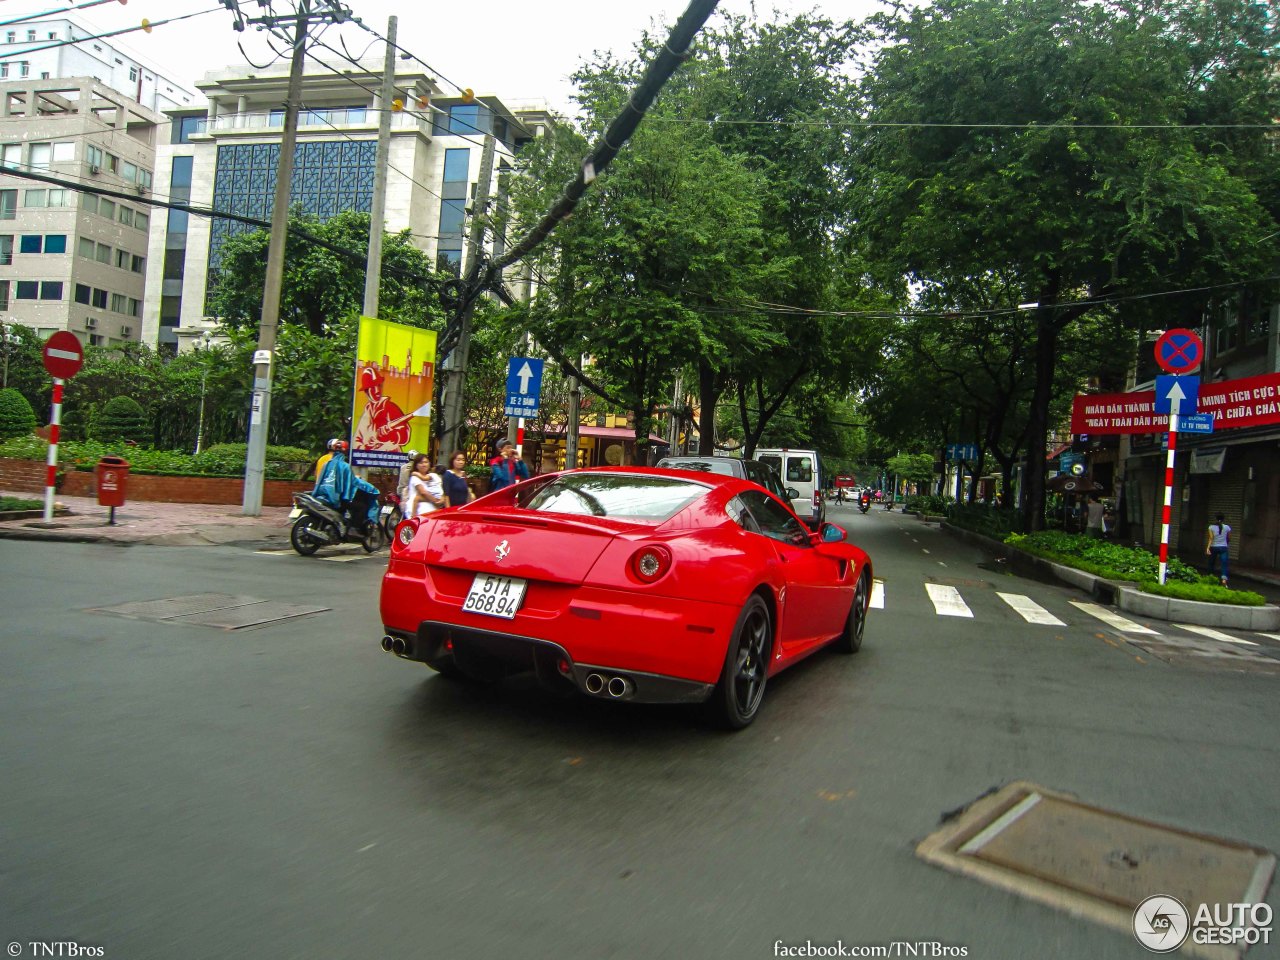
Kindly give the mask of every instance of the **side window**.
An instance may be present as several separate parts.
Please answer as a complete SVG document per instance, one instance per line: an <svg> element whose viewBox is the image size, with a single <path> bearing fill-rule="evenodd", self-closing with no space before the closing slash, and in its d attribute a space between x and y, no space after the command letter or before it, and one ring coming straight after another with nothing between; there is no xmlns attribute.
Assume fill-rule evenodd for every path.
<svg viewBox="0 0 1280 960"><path fill-rule="evenodd" d="M811 546L811 541L807 530L793 514L779 503L762 492L747 491L739 495L747 511L755 521L761 534L772 539L795 546Z"/></svg>
<svg viewBox="0 0 1280 960"><path fill-rule="evenodd" d="M788 482L809 484L813 482L813 465L810 457L788 457L786 478Z"/></svg>
<svg viewBox="0 0 1280 960"><path fill-rule="evenodd" d="M726 506L726 513L732 520L745 530L749 532L759 534L761 530L751 514L746 508L740 496L731 499Z"/></svg>

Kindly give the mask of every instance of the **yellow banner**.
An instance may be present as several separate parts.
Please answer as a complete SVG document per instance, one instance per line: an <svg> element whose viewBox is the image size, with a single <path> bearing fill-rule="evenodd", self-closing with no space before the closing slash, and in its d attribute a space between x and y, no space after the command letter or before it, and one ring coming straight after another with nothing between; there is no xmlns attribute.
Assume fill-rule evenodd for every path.
<svg viewBox="0 0 1280 960"><path fill-rule="evenodd" d="M428 452L429 448L437 332L369 317L361 317L358 335L352 420L351 463L357 466L380 467L398 467L406 460L408 451Z"/></svg>

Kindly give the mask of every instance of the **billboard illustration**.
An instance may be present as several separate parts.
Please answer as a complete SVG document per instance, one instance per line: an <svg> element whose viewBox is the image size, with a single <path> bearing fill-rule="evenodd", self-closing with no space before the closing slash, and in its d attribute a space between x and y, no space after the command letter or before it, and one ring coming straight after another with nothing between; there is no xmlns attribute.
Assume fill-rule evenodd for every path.
<svg viewBox="0 0 1280 960"><path fill-rule="evenodd" d="M436 343L436 332L378 319L362 316L359 325L352 416L351 463L356 466L397 468L406 461L410 448L424 452L429 449Z"/></svg>

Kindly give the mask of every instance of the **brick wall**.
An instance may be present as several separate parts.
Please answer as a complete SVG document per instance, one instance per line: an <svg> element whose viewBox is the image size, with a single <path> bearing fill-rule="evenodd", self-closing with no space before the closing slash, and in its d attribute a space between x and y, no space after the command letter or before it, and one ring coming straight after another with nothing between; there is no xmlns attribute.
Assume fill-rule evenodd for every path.
<svg viewBox="0 0 1280 960"><path fill-rule="evenodd" d="M127 480L126 500L134 501L224 504L233 505L243 503L243 478L187 477L163 476L131 474ZM43 493L47 470L45 464L40 462L0 458L0 489L19 492ZM304 481L265 480L262 501L265 506L289 506L292 502L292 493L312 490L313 483ZM67 496L96 497L96 476L91 471L67 470L59 492Z"/></svg>

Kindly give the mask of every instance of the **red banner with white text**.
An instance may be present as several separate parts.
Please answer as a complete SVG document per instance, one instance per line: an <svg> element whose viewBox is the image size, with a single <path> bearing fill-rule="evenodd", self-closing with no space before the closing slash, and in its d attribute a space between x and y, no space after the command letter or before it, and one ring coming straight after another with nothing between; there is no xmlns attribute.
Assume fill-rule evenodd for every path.
<svg viewBox="0 0 1280 960"><path fill-rule="evenodd" d="M1280 372L1214 383L1201 383L1197 413L1213 415L1215 430L1280 423ZM1128 434L1164 432L1168 430L1168 415L1154 413L1154 391L1141 391L1129 393L1086 395L1075 395L1071 429L1074 434Z"/></svg>

